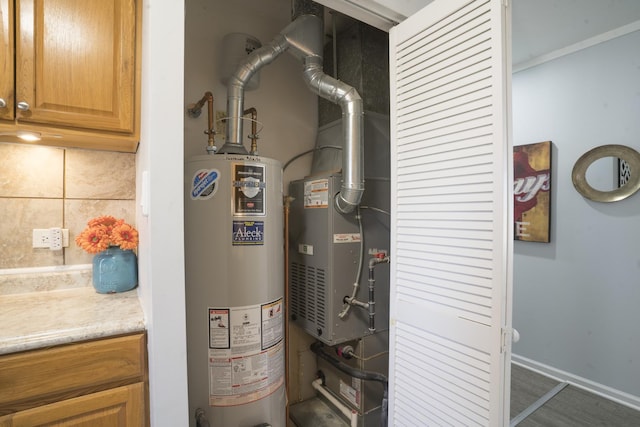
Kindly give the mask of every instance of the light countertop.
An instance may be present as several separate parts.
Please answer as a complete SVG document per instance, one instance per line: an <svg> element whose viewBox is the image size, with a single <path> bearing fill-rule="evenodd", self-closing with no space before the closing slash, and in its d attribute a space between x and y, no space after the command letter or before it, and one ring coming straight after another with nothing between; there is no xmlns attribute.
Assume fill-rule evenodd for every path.
<svg viewBox="0 0 640 427"><path fill-rule="evenodd" d="M128 333L145 331L144 318L136 290L112 294L98 294L91 285L81 287L9 294L0 294L0 354L5 354Z"/></svg>

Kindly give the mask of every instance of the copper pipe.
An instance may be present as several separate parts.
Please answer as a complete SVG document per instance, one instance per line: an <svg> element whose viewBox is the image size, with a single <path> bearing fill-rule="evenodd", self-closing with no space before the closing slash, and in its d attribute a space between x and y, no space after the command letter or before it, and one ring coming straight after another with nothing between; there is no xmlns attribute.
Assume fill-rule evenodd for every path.
<svg viewBox="0 0 640 427"><path fill-rule="evenodd" d="M285 276L285 291L284 295L285 307L285 316L284 320L285 336L285 383L286 405L286 419L289 420L289 408L293 398L291 388L290 359L291 361L290 353L291 349L290 342L290 317L288 316L290 296L289 263L289 252L290 248L289 239L289 229L290 207L295 198L291 196L284 196L284 250ZM298 370L296 377L297 382L296 387L297 393L296 400L292 403L303 402L302 389L300 379L300 365L301 367L300 357L302 352L299 349L295 349L296 353L296 366Z"/></svg>
<svg viewBox="0 0 640 427"><path fill-rule="evenodd" d="M213 118L213 102L214 100L212 92L207 91L201 99L195 104L187 110L190 117L195 118L199 117L201 113L202 108L205 102L207 103L208 113L208 128L204 132L208 137L208 143L207 152L216 152L215 143L215 134Z"/></svg>
<svg viewBox="0 0 640 427"><path fill-rule="evenodd" d="M257 112L256 108L252 107L243 111L243 115L251 114L251 134L248 136L251 140L251 144L250 155L258 155L257 146L257 139L259 138L257 134Z"/></svg>
<svg viewBox="0 0 640 427"><path fill-rule="evenodd" d="M201 113L201 110L204 105L210 98L212 102L213 100L213 96L211 92L207 91L199 101L191 106L191 107L187 109L187 111L190 117L195 118L199 117Z"/></svg>
<svg viewBox="0 0 640 427"><path fill-rule="evenodd" d="M289 232L289 220L290 204L293 199L289 196L285 196L284 201L284 264L285 278L285 299L284 303L285 311L285 380L286 410L286 419L289 420L289 404L290 400L289 396L290 390L289 359L289 352L290 348L289 343L289 318L288 314L289 306L289 273L288 269L289 253L289 240L288 236Z"/></svg>
<svg viewBox="0 0 640 427"><path fill-rule="evenodd" d="M206 92L203 99L206 98L208 111L208 128L204 133L208 135L208 151L212 150L215 151L215 134L213 118L213 96L211 92Z"/></svg>
<svg viewBox="0 0 640 427"><path fill-rule="evenodd" d="M208 92L206 92L202 99L201 99L196 103L187 109L187 111L190 117L195 118L199 117L201 113L201 110L203 106L206 101Z"/></svg>

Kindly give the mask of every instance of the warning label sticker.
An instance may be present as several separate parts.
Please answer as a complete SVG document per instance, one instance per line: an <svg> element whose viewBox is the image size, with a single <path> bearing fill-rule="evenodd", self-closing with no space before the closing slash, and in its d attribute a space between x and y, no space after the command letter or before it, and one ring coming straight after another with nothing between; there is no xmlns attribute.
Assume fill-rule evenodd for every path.
<svg viewBox="0 0 640 427"><path fill-rule="evenodd" d="M209 405L214 406L231 406L249 403L260 399L272 393L284 383L284 357L283 298L264 304L243 307L221 308L209 308L210 343L208 352L209 368ZM223 346L228 338L228 347ZM223 323L228 319L228 327Z"/></svg>
<svg viewBox="0 0 640 427"><path fill-rule="evenodd" d="M339 233L333 235L333 243L354 243L359 242L361 241L361 237L359 233Z"/></svg>
<svg viewBox="0 0 640 427"><path fill-rule="evenodd" d="M283 313L283 303L282 298L274 302L262 305L262 323L263 329L262 340L262 348L265 349L273 346L282 340L284 328Z"/></svg>
<svg viewBox="0 0 640 427"><path fill-rule="evenodd" d="M229 317L229 309L209 309L209 324L210 337L209 348L228 349L230 348Z"/></svg>
<svg viewBox="0 0 640 427"><path fill-rule="evenodd" d="M357 388L352 387L347 384L341 379L339 384L340 394L343 397L355 407L360 408L360 392L359 387Z"/></svg>
<svg viewBox="0 0 640 427"><path fill-rule="evenodd" d="M329 195L328 190L329 188L328 179L319 179L317 180L305 181L304 186L304 208L327 208L329 203Z"/></svg>

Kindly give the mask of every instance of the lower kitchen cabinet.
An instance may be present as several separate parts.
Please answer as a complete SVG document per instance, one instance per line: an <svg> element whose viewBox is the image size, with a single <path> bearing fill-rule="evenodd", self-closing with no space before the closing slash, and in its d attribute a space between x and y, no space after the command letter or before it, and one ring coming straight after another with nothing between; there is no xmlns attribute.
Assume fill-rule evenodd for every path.
<svg viewBox="0 0 640 427"><path fill-rule="evenodd" d="M61 427L136 427L145 425L145 388L143 383L137 383L58 402L15 413L0 418L0 427L27 427L49 425L53 425Z"/></svg>
<svg viewBox="0 0 640 427"><path fill-rule="evenodd" d="M65 427L148 427L148 393L146 345L146 336L142 333L0 356L0 427L56 426Z"/></svg>

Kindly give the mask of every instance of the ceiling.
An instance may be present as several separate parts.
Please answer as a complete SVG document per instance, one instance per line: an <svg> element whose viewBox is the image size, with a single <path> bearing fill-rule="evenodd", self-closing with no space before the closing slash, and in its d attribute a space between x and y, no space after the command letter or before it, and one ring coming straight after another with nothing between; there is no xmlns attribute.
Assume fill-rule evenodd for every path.
<svg viewBox="0 0 640 427"><path fill-rule="evenodd" d="M514 68L519 64L525 63L541 56L630 24L640 31L640 0L512 0L512 53ZM392 25L391 21L401 21L434 0L314 0L328 7L359 18L370 24L386 30ZM388 21L376 21L379 16L388 16ZM369 10L375 13L363 13L362 10ZM327 35L332 30L327 27ZM325 25L330 22L325 18Z"/></svg>
<svg viewBox="0 0 640 427"><path fill-rule="evenodd" d="M514 64L519 64L540 56L633 23L640 23L640 0L512 0L512 21L513 25L512 36L512 52Z"/></svg>

